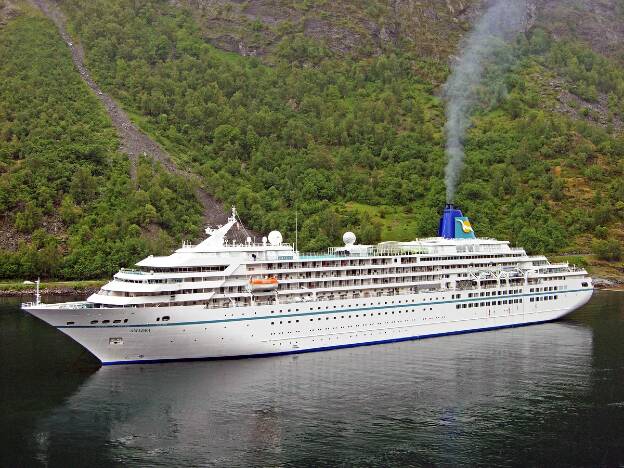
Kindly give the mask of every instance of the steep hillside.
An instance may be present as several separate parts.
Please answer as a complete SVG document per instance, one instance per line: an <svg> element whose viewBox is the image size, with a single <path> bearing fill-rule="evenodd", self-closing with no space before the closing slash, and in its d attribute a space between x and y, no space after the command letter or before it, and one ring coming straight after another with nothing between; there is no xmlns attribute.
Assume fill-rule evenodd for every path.
<svg viewBox="0 0 624 468"><path fill-rule="evenodd" d="M448 54L479 8L467 2L397 2L391 9L371 0L364 9L351 2L301 2L285 8L286 2L201 2L187 3L64 0L63 4L98 79L183 161L203 176L220 198L237 203L246 219L259 231L276 227L293 232L295 205L303 220L302 247L318 249L338 240L341 229L354 228L366 242L398 233L403 238L433 233L443 198L443 110L438 95L447 71ZM510 70L493 70L469 136L467 166L457 201L472 215L481 234L510 238L534 251L589 250L593 237L621 237L624 202L621 186L624 143L620 132L624 99L624 78L620 66L580 43L557 39L539 27L539 4L535 2L528 33L508 53L517 55L519 64ZM351 54L332 43L333 25L318 37L302 31L265 41L271 35L256 22L278 25L317 14L350 31L376 15L390 24L394 8L415 8L414 21L427 23L427 28L412 27L414 31L430 30L439 55L431 54L399 34L393 44L370 55ZM225 27L233 28L243 16L252 21L240 23L238 40L248 33L265 43L263 60L229 54L212 47L205 38ZM338 37L336 44L350 42Z"/></svg>
<svg viewBox="0 0 624 468"><path fill-rule="evenodd" d="M163 145L180 167L200 175L207 190L226 203L236 203L244 220L259 233L278 228L294 241L295 212L299 213L300 247L311 251L338 242L343 231L352 228L363 243L392 238L404 239L433 234L444 199L444 113L441 90L461 38L482 11L482 2L463 0L350 1L214 0L60 0L72 37L84 47L86 64L98 85L113 96L141 128ZM514 66L488 68L486 81L467 141L467 160L456 202L472 217L479 235L507 238L533 252L601 252L602 257L615 257L624 237L624 74L617 48L610 45L621 38L621 0L554 2L550 0L528 0L529 15L524 34L502 52ZM191 192L173 179L145 185L135 193L128 185L127 161L115 152L117 138L93 97L73 79L67 50L42 19L27 18L42 23L41 32L26 38L19 36L22 19L9 20L1 35L6 51L21 47L38 49L31 62L57 67L63 79L52 73L40 91L54 94L57 108L71 89L98 117L96 126L83 125L85 139L107 147L88 163L92 176L98 177L98 197L117 192L103 183L114 178L104 168L119 167L125 181L113 185L134 194L117 205L124 213L120 232L111 229L110 219L82 215L96 212L96 201L81 205L71 191L71 180L54 187L51 205L33 195L30 209L13 198L6 205L5 228L16 232L33 210L42 210L37 226L58 226L59 252L68 260L72 249L89 251L89 237L75 235L76 243L62 240L82 231L71 224L100 223L110 250L114 239L138 236L141 246L122 258L128 264L143 252L158 225L177 238L199 224ZM24 246L37 245L36 226L20 235L27 241L12 262L29 257ZM64 203L78 215L62 223L52 213ZM6 158L9 177L30 158ZM29 116L24 126L53 128L55 124ZM15 134L5 132L0 140L8 148ZM15 142L13 151L25 151L28 139ZM10 101L10 86L19 86L8 79L4 100ZM48 34L45 45L36 42L39 34ZM587 19L580 25L570 25L581 15ZM67 112L80 114L76 109L64 105ZM48 176L43 186L61 175ZM166 194L167 207L158 200ZM66 173L78 173L72 165ZM14 53L7 62L19 60Z"/></svg>
<svg viewBox="0 0 624 468"><path fill-rule="evenodd" d="M177 241L196 234L200 218L199 208L192 193L181 179L170 176L148 161L140 161L136 185L130 182L128 157L117 152L118 140L103 108L82 81L73 66L69 52L53 25L24 3L11 2L11 14L0 29L0 150L0 205L3 216L0 225L0 277L27 277L86 278L106 276L151 251L166 251Z"/></svg>

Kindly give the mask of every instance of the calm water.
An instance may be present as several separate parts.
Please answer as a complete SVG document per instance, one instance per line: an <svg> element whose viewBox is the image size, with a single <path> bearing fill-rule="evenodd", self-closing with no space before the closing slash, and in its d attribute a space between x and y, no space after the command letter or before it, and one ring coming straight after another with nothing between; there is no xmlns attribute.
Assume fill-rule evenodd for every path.
<svg viewBox="0 0 624 468"><path fill-rule="evenodd" d="M324 465L390 466L479 464L484 465L624 465L624 293L600 292L582 309L558 323L392 344L272 358L229 361L125 366L101 368L73 342L19 311L17 300L0 302L0 466L103 466L125 463L144 465L261 466Z"/></svg>

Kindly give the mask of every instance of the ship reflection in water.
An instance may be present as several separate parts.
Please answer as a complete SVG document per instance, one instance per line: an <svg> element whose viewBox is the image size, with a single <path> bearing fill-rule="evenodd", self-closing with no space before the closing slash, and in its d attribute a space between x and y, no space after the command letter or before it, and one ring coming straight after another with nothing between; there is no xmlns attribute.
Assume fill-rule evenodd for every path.
<svg viewBox="0 0 624 468"><path fill-rule="evenodd" d="M503 463L524 458L537 445L550 444L539 435L564 423L571 401L582 400L589 391L592 350L591 328L569 323L554 323L537 326L311 354L260 359L101 368L86 381L73 396L37 425L38 460L53 464L72 459L78 464L207 465L370 464L476 463L480 460Z"/></svg>

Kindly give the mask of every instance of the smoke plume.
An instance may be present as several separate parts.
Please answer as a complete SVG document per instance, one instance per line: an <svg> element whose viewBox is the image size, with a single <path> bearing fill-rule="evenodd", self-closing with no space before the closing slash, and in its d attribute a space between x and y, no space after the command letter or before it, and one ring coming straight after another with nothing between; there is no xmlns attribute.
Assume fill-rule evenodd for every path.
<svg viewBox="0 0 624 468"><path fill-rule="evenodd" d="M460 55L452 66L451 73L444 87L444 94L446 102L446 114L447 122L445 126L447 165L445 169L446 197L447 203L453 203L464 158L464 143L466 131L470 125L471 114L476 101L476 89L483 84L484 66L496 59L496 52L502 42L509 40L525 27L527 12L526 0L494 0L489 5L472 30L462 42Z"/></svg>

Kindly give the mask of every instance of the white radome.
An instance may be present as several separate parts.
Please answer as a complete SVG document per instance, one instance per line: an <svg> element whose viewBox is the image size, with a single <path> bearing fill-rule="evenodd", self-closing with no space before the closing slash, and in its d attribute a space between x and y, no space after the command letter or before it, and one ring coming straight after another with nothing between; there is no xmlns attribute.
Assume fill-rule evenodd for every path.
<svg viewBox="0 0 624 468"><path fill-rule="evenodd" d="M268 236L268 240L269 242L272 246L276 246L281 244L283 240L282 234L278 231L271 231Z"/></svg>
<svg viewBox="0 0 624 468"><path fill-rule="evenodd" d="M356 241L356 235L352 232L349 231L344 233L343 238L343 242L348 246L354 245Z"/></svg>

